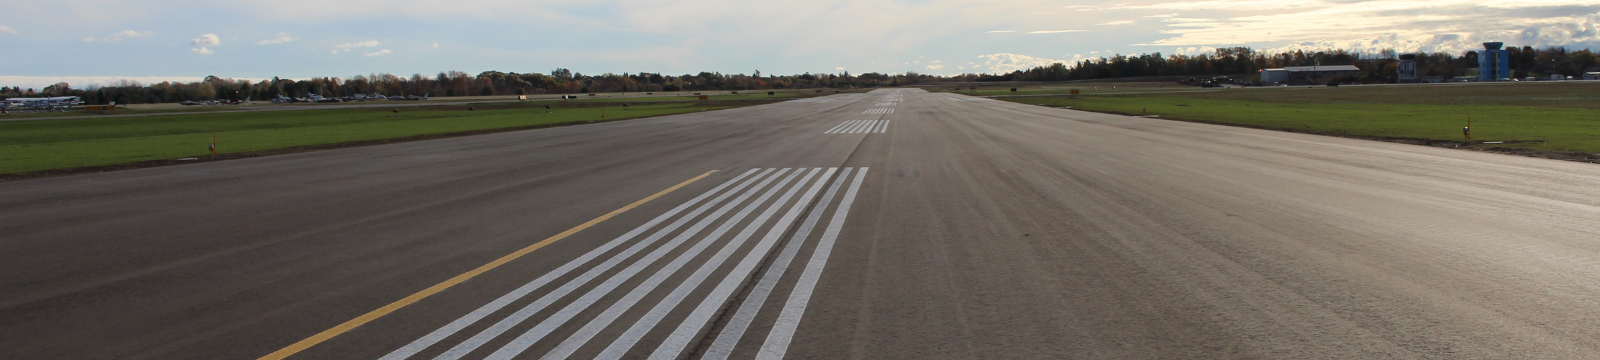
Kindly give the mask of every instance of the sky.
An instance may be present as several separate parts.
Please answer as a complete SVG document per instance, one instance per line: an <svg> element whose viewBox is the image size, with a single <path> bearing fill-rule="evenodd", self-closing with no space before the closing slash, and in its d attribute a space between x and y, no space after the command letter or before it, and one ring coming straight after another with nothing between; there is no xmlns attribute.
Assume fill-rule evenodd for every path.
<svg viewBox="0 0 1600 360"><path fill-rule="evenodd" d="M1503 41L1509 45L1554 46L1600 49L1600 0L1430 0L1408 1L1315 0L1089 1L854 0L762 1L678 0L545 1L541 0L147 1L8 1L0 17L0 85L37 87L65 80L77 88L126 80L147 83L167 80L196 81L208 75L246 79L340 77L378 73L434 75L442 71L547 73L559 67L586 74L651 72L672 75L701 72L782 74L868 72L943 74L992 73L1117 54L1194 54L1220 47L1245 46L1267 51L1341 49L1373 53L1384 49L1455 53L1480 48L1483 41Z"/></svg>

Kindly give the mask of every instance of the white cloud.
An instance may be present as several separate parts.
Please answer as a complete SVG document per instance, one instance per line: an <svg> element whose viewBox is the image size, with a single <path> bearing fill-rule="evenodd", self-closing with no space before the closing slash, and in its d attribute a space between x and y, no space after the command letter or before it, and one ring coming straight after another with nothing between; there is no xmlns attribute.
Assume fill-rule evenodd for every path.
<svg viewBox="0 0 1600 360"><path fill-rule="evenodd" d="M439 43L433 43L432 46L432 48L436 48L435 49L439 47Z"/></svg>
<svg viewBox="0 0 1600 360"><path fill-rule="evenodd" d="M181 82L185 83L202 81L204 77L162 76L16 76L0 75L0 83L26 88L33 88L37 89L57 83L64 82L71 84L73 88L81 89L91 85L116 86L125 82L129 83L150 84L164 82ZM259 79L245 79L252 81L259 81Z"/></svg>
<svg viewBox="0 0 1600 360"><path fill-rule="evenodd" d="M1087 30L1042 30L1038 31L1031 31L1027 34L1045 34L1064 33L1079 32L1083 32Z"/></svg>
<svg viewBox="0 0 1600 360"><path fill-rule="evenodd" d="M1148 5L1138 5L1120 6L1109 8L1114 10L1125 9L1188 10L1220 10L1243 11L1276 10L1325 6L1329 4L1321 1L1293 1L1271 0L1211 0L1207 1L1177 2L1160 3Z"/></svg>
<svg viewBox="0 0 1600 360"><path fill-rule="evenodd" d="M377 47L380 43L376 40L368 40L352 43L348 43L335 45L335 50L333 50L333 53L337 53L341 51L349 52L352 48L365 47Z"/></svg>
<svg viewBox="0 0 1600 360"><path fill-rule="evenodd" d="M217 35L208 33L201 36L192 40L192 45L197 47L201 47L216 46L220 45L220 39Z"/></svg>
<svg viewBox="0 0 1600 360"><path fill-rule="evenodd" d="M256 43L262 47L313 47L312 53L275 50L228 62L199 64L191 71L224 75L240 71L302 77L389 71L413 73L459 68L511 70L529 63L571 67L584 73L635 71L690 73L701 71L746 72L755 67L776 74L830 71L828 63L861 72L929 71L930 62L907 64L903 59L965 58L992 53L1036 54L1060 60L1106 48L1122 54L1207 47L1250 46L1257 49L1326 47L1460 49L1475 48L1480 40L1501 40L1511 45L1599 47L1592 14L1600 13L1596 0L1245 0L993 1L971 0L823 0L800 2L716 2L708 4L635 0L604 2L604 12L585 2L463 0L441 7L436 0L353 1L278 0L273 6L225 1L200 9L189 6L155 6L98 0L95 6L77 6L73 11L51 10L47 2L18 2L2 21L32 31L51 23L101 24L94 32L67 33L66 41L10 41L6 50L19 53L56 53L86 44L69 42L94 34L96 43L116 28L163 30L163 42L181 42L181 32L139 24L183 23L198 16L236 28L272 30L228 39L231 45ZM42 59L18 58L7 64L27 75L76 74L98 68L91 58ZM142 75L171 67L143 54L173 50L149 46L116 46L103 48L105 56L127 59L127 74ZM407 56L365 58L399 62L378 70L356 61L309 67L320 51L347 52L352 57L394 47ZM587 42L530 42L519 32L583 37ZM361 37L300 38L290 42L275 42L279 31ZM441 47L448 38L472 38L477 45ZM191 25L187 31L218 30L215 25ZM128 39L127 43L156 43L152 36ZM431 39L441 42L396 43L394 39ZM1083 29L1094 34L1053 33L1063 29ZM650 53L651 47L671 49L670 56ZM1018 37L1036 29L1052 36ZM214 51L213 46L195 46L194 54ZM671 40L639 42L638 35ZM749 14L785 14L780 18ZM384 29L366 33L350 29Z"/></svg>
<svg viewBox="0 0 1600 360"><path fill-rule="evenodd" d="M1189 55L1212 54L1216 52L1216 48L1208 46L1200 46L1196 47L1178 47L1173 54L1180 55Z"/></svg>
<svg viewBox="0 0 1600 360"><path fill-rule="evenodd" d="M81 39L85 42L93 42L97 41L104 42L115 42L138 37L145 37L153 35L153 31L146 31L142 32L131 30L125 30L100 38L91 36Z"/></svg>
<svg viewBox="0 0 1600 360"><path fill-rule="evenodd" d="M374 52L366 53L363 55L369 57L386 55L392 53L389 49L384 49Z"/></svg>
<svg viewBox="0 0 1600 360"><path fill-rule="evenodd" d="M1023 70L1040 66L1047 66L1057 63L1067 64L1071 61L1034 57L1025 55L1010 53L996 53L998 54L981 55L977 58L984 59L983 63L972 66L972 70L987 70L984 72L997 73L1007 73L1018 70Z"/></svg>
<svg viewBox="0 0 1600 360"><path fill-rule="evenodd" d="M379 42L375 40L369 40L353 43L349 43L336 45L335 47L343 49L347 49L355 47L375 47L379 45Z"/></svg>
<svg viewBox="0 0 1600 360"><path fill-rule="evenodd" d="M1479 43L1486 41L1503 41L1509 44L1537 46L1600 46L1600 6L1600 2L1589 0L1568 1L1544 0L1494 1L1483 3L1466 0L1424 0L1420 1L1369 1L1350 4L1312 1L1291 7L1271 7L1282 10L1266 14L1251 11L1237 16L1209 19L1168 17L1169 29L1161 31L1168 37L1137 45L1180 46L1265 45L1275 51L1343 49L1369 53L1389 49L1405 52L1417 51L1454 53L1482 48ZM1181 8L1174 4L1165 8Z"/></svg>
<svg viewBox="0 0 1600 360"><path fill-rule="evenodd" d="M220 45L220 39L217 35L208 33L194 39L192 39L191 44L192 45L191 52L201 55L209 55L214 54L212 50L208 49L208 47Z"/></svg>
<svg viewBox="0 0 1600 360"><path fill-rule="evenodd" d="M276 38L263 40L259 41L257 45L265 45L278 44L292 42L299 40L299 38L290 37L287 33L280 32Z"/></svg>
<svg viewBox="0 0 1600 360"><path fill-rule="evenodd" d="M18 31L13 28L4 25L0 25L0 33L7 34L11 34L13 35L18 34Z"/></svg>

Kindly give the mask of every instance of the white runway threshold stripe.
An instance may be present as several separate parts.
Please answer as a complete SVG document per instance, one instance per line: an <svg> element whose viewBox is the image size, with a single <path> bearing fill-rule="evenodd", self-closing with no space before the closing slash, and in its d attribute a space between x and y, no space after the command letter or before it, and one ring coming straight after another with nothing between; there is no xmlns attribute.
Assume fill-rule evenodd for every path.
<svg viewBox="0 0 1600 360"><path fill-rule="evenodd" d="M894 108L876 108L874 109L870 109L862 112L862 114L871 115L875 115L890 114L894 113Z"/></svg>
<svg viewBox="0 0 1600 360"><path fill-rule="evenodd" d="M862 133L886 133L890 120L852 120L847 121L823 133L826 134L839 134Z"/></svg>
<svg viewBox="0 0 1600 360"><path fill-rule="evenodd" d="M772 306L783 309L767 342L780 335L786 348L805 304L810 292L843 223L867 168L771 168L748 170L574 259L390 352L380 359L447 359L580 358L611 359L633 358L672 359L694 350L727 307L739 306L706 353L707 358L728 359L773 289L802 248L815 243L812 258L798 278L795 293ZM808 244L812 230L836 200L839 204L820 240ZM760 280L742 305L733 303L743 286L759 276ZM781 244L783 248L764 273L758 273L767 257ZM854 173L856 177L841 201L834 199ZM883 123L852 125L866 128L882 128ZM753 344L747 356L755 356Z"/></svg>

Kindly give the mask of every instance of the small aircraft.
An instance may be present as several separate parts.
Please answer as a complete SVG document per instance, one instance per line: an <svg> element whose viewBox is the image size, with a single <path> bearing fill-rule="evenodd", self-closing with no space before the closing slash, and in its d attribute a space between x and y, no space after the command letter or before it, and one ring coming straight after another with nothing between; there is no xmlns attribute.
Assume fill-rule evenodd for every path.
<svg viewBox="0 0 1600 360"><path fill-rule="evenodd" d="M6 109L8 112L14 109L30 112L59 112L72 110L72 106L83 104L80 97L74 96L62 96L60 97L34 98L10 98L0 102L0 109Z"/></svg>
<svg viewBox="0 0 1600 360"><path fill-rule="evenodd" d="M409 101L428 100L428 94L424 94L423 96L419 97L413 95L411 96L397 96L387 97L387 100L394 101Z"/></svg>

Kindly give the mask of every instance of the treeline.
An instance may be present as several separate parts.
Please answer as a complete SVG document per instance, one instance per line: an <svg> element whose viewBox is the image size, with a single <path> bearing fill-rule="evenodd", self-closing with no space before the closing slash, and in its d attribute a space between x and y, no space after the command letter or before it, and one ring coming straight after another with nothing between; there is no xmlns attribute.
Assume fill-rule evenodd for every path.
<svg viewBox="0 0 1600 360"><path fill-rule="evenodd" d="M90 104L168 103L189 100L268 100L279 96L304 97L314 94L329 97L343 97L357 94L459 96L591 93L606 92L656 92L836 88L867 88L901 86L938 82L1005 81L1057 81L1170 76L1202 77L1256 73L1259 69L1317 65L1356 65L1362 72L1344 81L1366 83L1396 83L1397 54L1391 50L1369 55L1339 51L1302 52L1268 54L1245 47L1233 47L1195 55L1164 55L1160 53L1116 56L1086 60L1071 64L1058 63L1002 74L969 74L937 76L909 72L902 74L807 74L779 76L763 75L758 71L748 75L704 72L674 76L655 73L634 73L587 75L560 68L546 74L488 71L473 75L453 70L432 76L417 74L405 77L388 74L359 75L349 78L326 77L297 80L276 78L255 82L211 76L193 83L165 82L147 85L125 81L109 85L74 89L67 83L58 83L39 90L0 86L0 98L44 96L78 96ZM1600 71L1600 57L1590 50L1572 50L1562 47L1534 48L1508 47L1514 77L1547 77L1552 74L1580 77L1587 71ZM1448 78L1472 76L1469 70L1477 68L1477 53L1468 51L1460 55L1440 53L1417 54L1418 75Z"/></svg>
<svg viewBox="0 0 1600 360"><path fill-rule="evenodd" d="M1127 56L1123 55L1081 61L1070 65L1059 63L1003 74L978 76L978 81L1056 81L1165 76L1209 76L1251 74L1263 69L1315 65L1353 65L1362 70L1351 82L1372 83L1392 83L1397 81L1398 54L1391 50L1369 55L1342 51L1330 51L1266 54L1247 47L1221 48L1210 54L1164 56L1160 53ZM1525 47L1509 47L1510 66L1517 78L1533 76L1542 78L1555 74L1579 78L1587 71L1594 71L1600 64L1600 57L1590 50L1572 50L1562 47L1539 48ZM1470 51L1458 56L1445 53L1416 54L1419 76L1438 76L1446 79L1470 75L1467 70L1478 68L1477 52Z"/></svg>
<svg viewBox="0 0 1600 360"><path fill-rule="evenodd" d="M88 104L125 104L215 100L268 100L279 96L304 97L315 94L327 97L342 97L358 94L454 96L466 96L622 92L654 92L832 88L867 88L901 86L927 82L942 81L949 78L914 73L896 74L867 73L863 74L808 74L781 76L764 76L758 71L748 75L703 72L676 76L648 73L586 75L558 68L548 74L488 71L473 75L457 71L442 72L432 77L418 74L407 77L385 74L358 75L350 78L327 77L298 80L276 78L255 82L210 76L199 82L188 83L166 82L146 85L129 82L75 89L63 82L41 90L0 87L0 97L57 96L79 96Z"/></svg>

